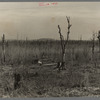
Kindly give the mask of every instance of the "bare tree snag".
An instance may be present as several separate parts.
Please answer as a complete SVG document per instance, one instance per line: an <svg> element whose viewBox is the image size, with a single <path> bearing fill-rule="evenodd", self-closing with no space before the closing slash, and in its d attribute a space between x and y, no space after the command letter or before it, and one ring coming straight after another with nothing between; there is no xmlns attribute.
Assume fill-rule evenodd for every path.
<svg viewBox="0 0 100 100"><path fill-rule="evenodd" d="M3 63L5 63L5 35L3 33L2 42L2 49L3 59Z"/></svg>
<svg viewBox="0 0 100 100"><path fill-rule="evenodd" d="M95 45L95 33L93 33L92 45L92 55L94 55L94 51Z"/></svg>
<svg viewBox="0 0 100 100"><path fill-rule="evenodd" d="M68 17L66 16L67 21L68 25L67 29L68 29L66 36L67 35L66 39L64 39L64 36L62 34L61 29L59 24L58 27L59 32L58 32L60 36L61 45L62 51L62 56L61 63L57 63L59 64L57 66L60 72L61 69L61 67L63 71L65 64L65 58L66 46L68 43L70 31L70 29L72 25L70 23L70 17Z"/></svg>

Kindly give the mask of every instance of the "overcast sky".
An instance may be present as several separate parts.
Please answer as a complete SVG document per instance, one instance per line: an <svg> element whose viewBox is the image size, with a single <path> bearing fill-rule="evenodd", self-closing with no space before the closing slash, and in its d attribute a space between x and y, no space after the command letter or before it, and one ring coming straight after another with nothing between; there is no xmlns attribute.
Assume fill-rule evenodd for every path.
<svg viewBox="0 0 100 100"><path fill-rule="evenodd" d="M70 16L70 19L72 26L71 28L70 39L79 39L82 35L82 39L83 39L87 40L91 38L93 31L96 32L99 30L100 30L100 3L98 2L58 2L58 4L54 6L55 5L43 6L39 6L39 2L0 2L0 38L4 32L5 36L6 34L6 39L17 39L17 37L20 39L24 39L27 37L28 39L32 39L47 38L59 39L58 28L57 29L58 24L60 25L62 30L62 33L65 37L67 30L67 23L66 16Z"/></svg>

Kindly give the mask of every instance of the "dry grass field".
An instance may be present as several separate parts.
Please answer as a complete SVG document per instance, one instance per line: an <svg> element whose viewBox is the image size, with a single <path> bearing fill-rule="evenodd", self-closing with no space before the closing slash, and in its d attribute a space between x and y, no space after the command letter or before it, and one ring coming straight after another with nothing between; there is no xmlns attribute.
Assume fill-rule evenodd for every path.
<svg viewBox="0 0 100 100"><path fill-rule="evenodd" d="M69 41L69 43L66 48L66 59L65 66L66 70L62 70L59 72L55 67L57 66L57 62L61 60L61 50L60 41L56 40L48 40L20 41L12 41L8 40L10 41L6 41L5 52L5 63L2 63L2 46L0 42L0 57L1 55L0 62L0 96L1 98L20 97L71 97L76 96L74 97L91 96L96 96L96 97L100 96L100 54L98 48L98 44L96 41L95 45L95 48L94 57L92 57L92 42L90 41ZM16 80L14 75L16 74L20 75L19 83L19 87L15 88L14 84ZM44 64L40 65L35 62L38 58Z"/></svg>

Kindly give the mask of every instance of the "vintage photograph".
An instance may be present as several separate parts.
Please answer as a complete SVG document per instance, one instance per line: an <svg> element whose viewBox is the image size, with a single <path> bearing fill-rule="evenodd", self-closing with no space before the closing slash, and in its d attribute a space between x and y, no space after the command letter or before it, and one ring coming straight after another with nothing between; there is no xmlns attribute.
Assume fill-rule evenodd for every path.
<svg viewBox="0 0 100 100"><path fill-rule="evenodd" d="M0 2L0 98L25 98L58 97L100 97L100 2Z"/></svg>

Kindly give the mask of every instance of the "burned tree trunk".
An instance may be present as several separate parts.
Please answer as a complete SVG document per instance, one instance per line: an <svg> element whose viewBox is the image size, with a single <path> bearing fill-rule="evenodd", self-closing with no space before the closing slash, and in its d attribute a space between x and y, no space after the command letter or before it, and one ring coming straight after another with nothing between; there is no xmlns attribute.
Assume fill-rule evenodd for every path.
<svg viewBox="0 0 100 100"><path fill-rule="evenodd" d="M92 46L92 55L94 55L94 51L95 45L95 34L93 34Z"/></svg>
<svg viewBox="0 0 100 100"><path fill-rule="evenodd" d="M57 66L60 72L60 68L61 69L63 70L65 66L65 58L66 50L66 46L68 43L70 31L70 29L72 25L70 23L70 17L65 17L67 18L68 28L67 26L68 31L67 32L67 37L64 41L64 38L61 32L61 29L59 24L58 26L59 32L61 44L62 54L61 64L60 65L58 64ZM58 67L58 65L59 65L59 66Z"/></svg>
<svg viewBox="0 0 100 100"><path fill-rule="evenodd" d="M2 60L4 61L1 62L5 63L5 35L3 33L2 42L2 58L3 56Z"/></svg>

